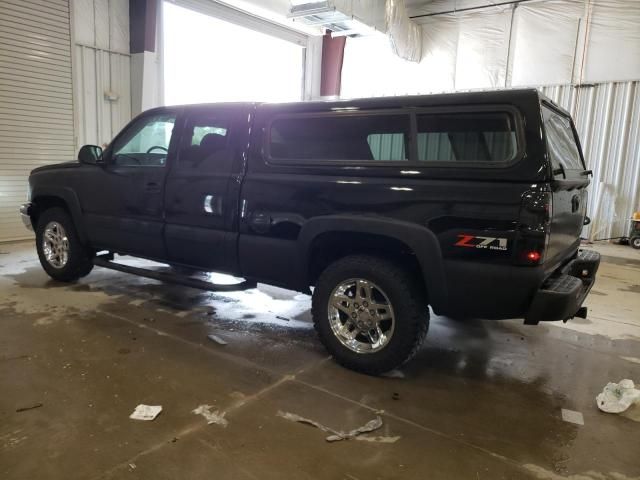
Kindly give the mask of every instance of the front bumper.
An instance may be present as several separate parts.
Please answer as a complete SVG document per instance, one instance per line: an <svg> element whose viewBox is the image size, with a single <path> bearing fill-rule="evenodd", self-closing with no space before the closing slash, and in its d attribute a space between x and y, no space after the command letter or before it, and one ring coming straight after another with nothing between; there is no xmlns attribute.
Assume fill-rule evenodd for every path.
<svg viewBox="0 0 640 480"><path fill-rule="evenodd" d="M537 292L525 317L525 324L536 324L542 321L567 320L576 316L586 315L586 309L582 309L582 304L594 283L596 274L600 263L600 253L590 250L580 250L575 258L555 272L548 278Z"/></svg>
<svg viewBox="0 0 640 480"><path fill-rule="evenodd" d="M20 211L21 218L23 222L23 223L27 229L33 231L33 227L31 219L31 215L32 203L26 203L22 205L21 204Z"/></svg>

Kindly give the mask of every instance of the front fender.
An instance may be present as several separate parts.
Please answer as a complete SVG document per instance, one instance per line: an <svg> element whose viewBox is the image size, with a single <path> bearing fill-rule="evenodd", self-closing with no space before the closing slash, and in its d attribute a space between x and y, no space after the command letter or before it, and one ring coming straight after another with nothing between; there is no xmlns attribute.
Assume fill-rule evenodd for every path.
<svg viewBox="0 0 640 480"><path fill-rule="evenodd" d="M304 277L309 278L308 265L308 260L312 243L320 234L332 232L347 232L373 234L392 238L405 244L414 252L420 265L432 308L437 311L441 310L446 303L447 293L444 269L440 245L434 233L425 227L416 224L388 218L376 217L366 217L351 215L331 215L311 219L303 225L298 238L300 264L305 266Z"/></svg>
<svg viewBox="0 0 640 480"><path fill-rule="evenodd" d="M38 208L40 208L38 200L40 199L40 204L46 198L56 198L62 200L65 204L70 213L80 239L84 244L88 239L79 200L77 195L73 189L66 187L43 185L34 185L32 189L31 198L32 203Z"/></svg>

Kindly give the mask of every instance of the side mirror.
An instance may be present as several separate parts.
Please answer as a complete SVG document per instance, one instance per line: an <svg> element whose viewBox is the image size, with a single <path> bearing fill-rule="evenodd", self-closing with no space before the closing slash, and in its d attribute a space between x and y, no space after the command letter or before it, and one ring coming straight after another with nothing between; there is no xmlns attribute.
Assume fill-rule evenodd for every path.
<svg viewBox="0 0 640 480"><path fill-rule="evenodd" d="M80 163L94 165L98 163L101 158L103 151L101 147L94 145L84 145L79 151L78 155L78 159Z"/></svg>

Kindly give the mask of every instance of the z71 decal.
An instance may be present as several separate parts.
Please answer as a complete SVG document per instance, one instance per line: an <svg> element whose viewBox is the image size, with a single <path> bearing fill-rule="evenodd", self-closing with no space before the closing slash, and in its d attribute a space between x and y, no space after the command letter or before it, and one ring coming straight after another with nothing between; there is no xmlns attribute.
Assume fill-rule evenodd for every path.
<svg viewBox="0 0 640 480"><path fill-rule="evenodd" d="M459 240L454 245L454 246L484 249L506 251L508 248L508 238L488 237L462 234L458 236Z"/></svg>

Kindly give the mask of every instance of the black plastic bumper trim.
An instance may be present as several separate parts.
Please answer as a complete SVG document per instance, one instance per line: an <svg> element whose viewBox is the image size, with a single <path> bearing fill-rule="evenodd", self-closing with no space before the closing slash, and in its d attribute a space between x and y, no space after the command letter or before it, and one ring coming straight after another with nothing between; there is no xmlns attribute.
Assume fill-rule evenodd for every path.
<svg viewBox="0 0 640 480"><path fill-rule="evenodd" d="M537 292L525 317L525 324L537 324L541 321L554 321L561 320L565 321L575 316L579 313L584 313L582 304L594 283L596 274L600 263L600 253L590 250L580 250L575 258L557 271L544 283L541 289Z"/></svg>

